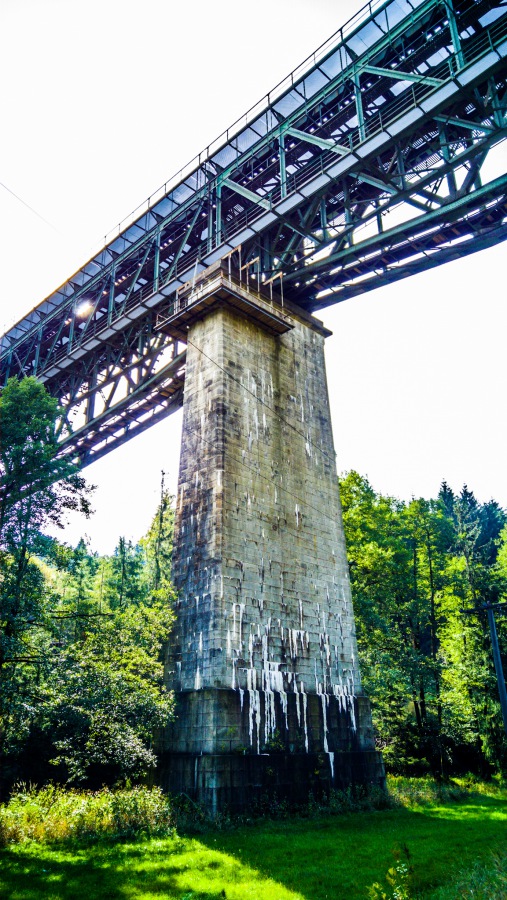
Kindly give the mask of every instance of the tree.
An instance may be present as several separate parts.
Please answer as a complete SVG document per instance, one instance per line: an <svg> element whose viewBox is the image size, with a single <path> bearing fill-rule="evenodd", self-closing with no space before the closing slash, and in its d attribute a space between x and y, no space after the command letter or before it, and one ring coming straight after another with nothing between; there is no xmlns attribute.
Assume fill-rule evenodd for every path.
<svg viewBox="0 0 507 900"><path fill-rule="evenodd" d="M484 601L498 599L505 590L507 571L502 537L506 514L494 501L481 505L465 485L457 497L445 482L437 500L412 499L409 504L376 493L366 479L351 471L341 481L343 516L349 558L361 665L365 689L370 696L377 738L387 764L394 771L417 771L429 766L435 773L448 774L453 768L505 766L506 753L486 624L476 617L464 616L463 610Z"/></svg>
<svg viewBox="0 0 507 900"><path fill-rule="evenodd" d="M449 705L454 709L454 722L459 722L462 735L468 734L468 740L474 743L484 761L496 768L505 769L507 765L507 745L503 729L488 627L484 616L464 615L463 610L474 608L485 602L498 602L507 585L500 564L502 533L507 518L505 513L494 500L481 505L465 484L459 495L453 496L446 485L446 506L452 528L447 561L446 620L442 638L442 652L452 664L446 666L443 688ZM506 649L504 623L499 622L499 643ZM443 488L439 496L442 501Z"/></svg>
<svg viewBox="0 0 507 900"><path fill-rule="evenodd" d="M34 377L9 379L0 396L0 414L2 433L0 452L0 539L4 548L24 546L31 536L49 524L62 527L65 513L70 510L79 510L87 516L91 513L89 497L91 490L77 473L77 468L70 458L62 454L58 441L58 423L60 412L57 402Z"/></svg>
<svg viewBox="0 0 507 900"><path fill-rule="evenodd" d="M79 510L86 515L90 514L90 489L70 459L61 454L58 442L58 421L60 413L57 402L36 379L31 377L20 380L10 378L0 396L1 442L0 453L0 758L9 743L15 742L25 728L19 716L22 710L25 723L31 706L29 696L33 686L46 662L50 594L35 560L37 552L44 545L43 528L49 525L63 527L66 511Z"/></svg>
<svg viewBox="0 0 507 900"><path fill-rule="evenodd" d="M135 545L121 536L113 555L103 560L101 571L101 591L104 602L112 609L125 608L132 604L142 602L146 595L146 559L141 544Z"/></svg>
<svg viewBox="0 0 507 900"><path fill-rule="evenodd" d="M504 597L507 593L507 524L504 524L498 539L498 544L496 564L496 571L500 581L502 593Z"/></svg>
<svg viewBox="0 0 507 900"><path fill-rule="evenodd" d="M164 472L162 472L160 502L147 534L141 541L141 545L146 555L148 587L152 591L165 590L171 583L172 557L173 549L174 523L174 499L164 488Z"/></svg>
<svg viewBox="0 0 507 900"><path fill-rule="evenodd" d="M37 726L45 739L49 761L60 766L61 777L72 783L85 781L97 785L120 778L140 776L156 764L153 742L155 733L165 725L172 714L173 704L172 696L164 689L161 651L172 621L171 604L154 600L116 608L113 612L88 616L77 640L64 630L55 646L54 664L40 691L41 697Z"/></svg>
<svg viewBox="0 0 507 900"><path fill-rule="evenodd" d="M164 492L149 535L136 547L121 537L114 556L102 558L91 552L83 539L74 550L43 534L47 524L63 526L66 511L78 509L89 515L89 489L70 460L61 455L58 440L58 404L33 377L21 380L10 379L1 396L2 429L0 511L2 530L0 549L0 671L0 717L3 750L23 761L16 774L24 779L48 777L48 764L58 764L57 777L73 782L99 783L142 774L155 763L153 739L172 714L172 699L163 686L163 649L171 625L173 592L170 582L172 510Z"/></svg>
<svg viewBox="0 0 507 900"><path fill-rule="evenodd" d="M42 543L41 531L48 525L63 527L67 511L79 510L88 517L91 512L89 496L92 490L77 473L75 464L60 452L57 424L60 412L56 401L35 378L29 377L19 381L15 378L9 379L0 396L0 415L2 434L0 453L0 557L3 603L8 602L8 609L3 609L2 620L6 622L3 627L9 635L17 618L17 607L21 601L24 581L32 555L37 553ZM0 669L5 661L0 648Z"/></svg>
<svg viewBox="0 0 507 900"><path fill-rule="evenodd" d="M395 499L376 494L367 479L352 470L340 481L340 489L354 603L361 668L365 689L371 700L378 746L383 751L386 763L401 768L415 755L417 739L412 704L416 700L419 680L417 669L419 657L413 634L416 621L413 615L412 550L406 538L406 527L403 517L404 505Z"/></svg>

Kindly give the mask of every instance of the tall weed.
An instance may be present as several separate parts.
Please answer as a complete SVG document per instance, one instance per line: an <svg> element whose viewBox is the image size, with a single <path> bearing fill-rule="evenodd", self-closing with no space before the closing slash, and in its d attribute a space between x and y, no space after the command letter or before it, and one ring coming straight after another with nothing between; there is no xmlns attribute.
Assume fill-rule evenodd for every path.
<svg viewBox="0 0 507 900"><path fill-rule="evenodd" d="M470 870L461 874L452 886L442 887L432 895L431 900L504 900L507 896L507 850L501 853L492 854L488 861L476 862Z"/></svg>
<svg viewBox="0 0 507 900"><path fill-rule="evenodd" d="M411 900L411 879L413 871L410 862L410 853L407 846L403 845L404 846L393 848L393 855L396 863L387 871L384 883L376 882L371 885L368 890L368 896L369 900Z"/></svg>
<svg viewBox="0 0 507 900"><path fill-rule="evenodd" d="M403 776L387 775L387 782L388 791L394 803L399 803L404 806L425 805L451 801L458 802L465 800L470 794L470 788L455 781L439 782L429 776L414 778Z"/></svg>
<svg viewBox="0 0 507 900"><path fill-rule="evenodd" d="M106 788L96 792L81 792L52 785L39 789L20 785L6 805L0 807L0 846L30 840L41 842L53 842L74 839L84 840L102 837L127 837L139 834L150 835L165 833L173 827L172 811L168 800L159 788L132 787L113 791Z"/></svg>

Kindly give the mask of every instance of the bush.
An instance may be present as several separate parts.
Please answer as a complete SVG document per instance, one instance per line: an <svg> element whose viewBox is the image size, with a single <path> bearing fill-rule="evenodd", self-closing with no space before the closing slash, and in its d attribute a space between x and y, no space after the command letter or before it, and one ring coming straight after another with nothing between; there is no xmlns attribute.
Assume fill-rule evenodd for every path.
<svg viewBox="0 0 507 900"><path fill-rule="evenodd" d="M382 788L377 785L370 785L366 786L357 786L354 788L350 788L345 791L335 790L331 790L329 800L329 811L333 813L340 813L379 810L387 809L393 806L392 801L388 793Z"/></svg>
<svg viewBox="0 0 507 900"><path fill-rule="evenodd" d="M454 781L444 782L437 781L433 778L428 776L421 778L413 778L402 776L387 775L387 782L388 790L393 802L409 806L431 804L446 801L453 801L458 802L463 800L470 794L470 790Z"/></svg>
<svg viewBox="0 0 507 900"><path fill-rule="evenodd" d="M96 839L102 837L125 837L165 833L173 828L172 812L168 798L164 796L159 788L132 787L113 791L106 788L96 792L80 792L53 785L49 785L41 789L21 785L11 797L9 803L0 807L0 846L25 841L52 842L73 839Z"/></svg>

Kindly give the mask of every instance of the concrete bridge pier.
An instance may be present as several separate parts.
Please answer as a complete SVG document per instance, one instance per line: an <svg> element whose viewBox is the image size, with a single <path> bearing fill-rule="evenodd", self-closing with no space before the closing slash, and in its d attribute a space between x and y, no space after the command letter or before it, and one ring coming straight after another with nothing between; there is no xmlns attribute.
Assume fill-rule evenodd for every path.
<svg viewBox="0 0 507 900"><path fill-rule="evenodd" d="M168 729L161 758L161 784L173 791L183 791L215 813L221 809L241 810L268 794L304 802L311 791L317 794L356 783L384 783L382 761L374 746L369 705L361 688L324 362L325 330L321 322L286 301L283 306L217 264L183 295L167 327L188 341L183 430L176 514L174 578L178 593L177 618L168 654L167 683L177 697L177 719Z"/></svg>

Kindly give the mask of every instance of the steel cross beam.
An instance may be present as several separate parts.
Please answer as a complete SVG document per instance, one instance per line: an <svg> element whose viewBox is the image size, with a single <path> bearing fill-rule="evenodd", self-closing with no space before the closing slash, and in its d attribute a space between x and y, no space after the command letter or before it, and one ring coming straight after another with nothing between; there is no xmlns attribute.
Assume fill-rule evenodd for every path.
<svg viewBox="0 0 507 900"><path fill-rule="evenodd" d="M177 408L181 404L184 379L184 335L173 335L162 327L175 308L178 288L220 259L236 252L241 270L260 284L280 283L291 301L311 312L507 239L507 178L498 148L507 135L507 7L499 0L373 0L280 85L163 188L147 205L114 233L95 257L3 336L0 360L2 383L12 375L37 375L62 405L62 444L86 465ZM497 175L484 184L481 177L486 160Z"/></svg>

